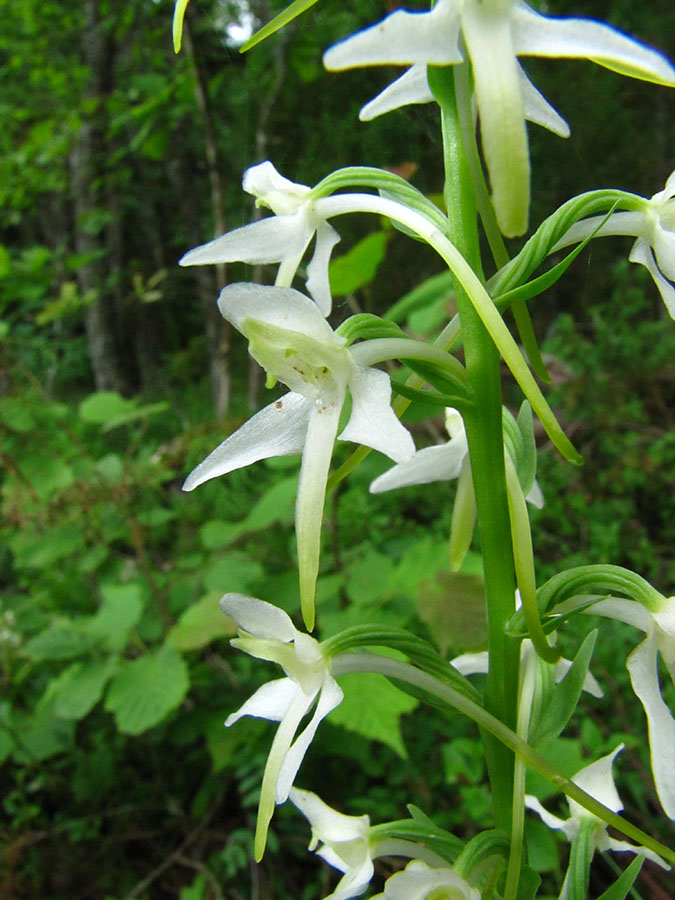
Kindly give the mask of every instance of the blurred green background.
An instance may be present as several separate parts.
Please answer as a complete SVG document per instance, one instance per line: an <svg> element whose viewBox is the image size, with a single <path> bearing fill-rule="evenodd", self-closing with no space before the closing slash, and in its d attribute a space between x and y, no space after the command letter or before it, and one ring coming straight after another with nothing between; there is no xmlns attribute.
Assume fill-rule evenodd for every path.
<svg viewBox="0 0 675 900"><path fill-rule="evenodd" d="M274 275L239 265L180 269L176 261L189 248L252 219L254 203L240 188L243 169L268 157L290 179L312 185L335 167L366 164L392 168L432 195L443 188L436 111L431 105L412 107L365 125L358 122L358 109L392 78L388 67L329 75L321 67L321 50L399 4L373 0L344 5L323 0L288 29L241 57L235 25L265 22L285 3L191 0L182 54L172 54L170 0L81 0L77 3L2 0L0 7L0 540L0 899L7 900L158 898L252 900L324 897L335 876L306 853L307 823L291 808L278 809L263 865L250 861L258 787L274 726L246 718L226 732L222 721L274 671L229 650L230 625L217 609L219 595L237 589L298 612L292 521L298 459L261 463L184 495L179 488L190 469L268 398L243 341L228 331L214 306L220 283ZM607 561L633 568L668 594L675 583L675 330L646 271L626 263L630 240L597 241L549 293L533 302L532 315L554 380L547 396L587 461L581 470L565 466L541 437L538 476L547 504L532 515L540 581L569 565ZM464 839L491 820L477 731L467 722L417 710L415 701L376 679L360 690L345 679L346 701L320 730L297 781L347 813L369 812L373 822L402 817L410 801ZM480 596L480 557L474 551L462 576L449 577L446 544L454 487L442 484L369 497L367 484L387 466L375 453L328 498L318 602L319 637L365 619L406 626L433 640L450 604ZM533 226L573 194L596 187L619 187L651 196L675 166L672 92L616 76L587 62L531 59L525 69L573 128L567 142L532 126ZM625 740L619 781L628 816L666 842L673 837L653 792L641 708L633 698L622 661L639 638L631 629L603 621L593 671L606 689L604 701L590 700L551 753L568 774ZM332 269L336 324L355 311L383 313L422 280L442 271L438 259L381 222L340 221L342 259ZM675 51L673 0L550 1L541 11L602 18L672 55ZM553 895L562 878L558 838L533 819L527 831L529 857ZM429 335L453 310L450 296L411 311L402 323L414 334ZM419 447L443 439L442 419L418 407L407 419ZM660 871L647 865L636 884L640 897L664 900L675 890ZM593 897L614 877L609 862L598 862ZM572 656L584 631L571 627L560 639ZM521 399L507 379L506 402L515 411ZM459 638L438 648L449 657L463 648ZM350 452L344 444L336 449L336 465ZM392 868L378 863L378 883Z"/></svg>

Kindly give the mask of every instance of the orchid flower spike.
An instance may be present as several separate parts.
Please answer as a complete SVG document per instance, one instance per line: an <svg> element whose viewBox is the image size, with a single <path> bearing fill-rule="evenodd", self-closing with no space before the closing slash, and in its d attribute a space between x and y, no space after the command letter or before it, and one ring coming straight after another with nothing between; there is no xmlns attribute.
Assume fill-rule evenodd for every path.
<svg viewBox="0 0 675 900"><path fill-rule="evenodd" d="M652 770L657 793L664 810L671 819L675 819L675 718L661 696L658 672L658 655L661 654L672 679L675 684L675 597L665 598L658 609L649 610L641 603L632 600L613 598L602 600L587 609L587 613L612 618L634 626L645 632L646 637L628 657L626 663L634 691L643 706L647 720Z"/></svg>
<svg viewBox="0 0 675 900"><path fill-rule="evenodd" d="M452 900L481 900L480 892L463 879L450 867L433 867L420 860L412 860L405 869L388 878L384 886L384 892L375 896L372 900L441 900L441 898L452 898Z"/></svg>
<svg viewBox="0 0 675 900"><path fill-rule="evenodd" d="M332 304L328 274L328 266L333 248L341 239L334 228L322 217L316 201L312 202L310 187L292 182L279 174L271 162L267 161L247 169L243 179L243 189L256 198L256 206L268 207L274 215L234 230L186 253L178 263L183 266L241 261L251 264L280 263L275 285L287 287L291 285L299 265L313 237L316 236L314 255L307 268L307 289L324 316L329 316Z"/></svg>
<svg viewBox="0 0 675 900"><path fill-rule="evenodd" d="M354 816L342 814L328 806L316 794L295 788L290 790L290 800L310 821L312 837L309 849L314 851L330 865L344 874L335 890L323 900L347 900L364 892L374 873L369 835L370 821L368 815Z"/></svg>
<svg viewBox="0 0 675 900"><path fill-rule="evenodd" d="M605 222L603 216L590 217L576 222L555 246L554 251L582 241L597 231L596 236L625 235L637 237L629 255L629 261L643 265L648 269L661 295L671 317L675 319L675 259L675 170L667 180L664 190L653 195L649 200L645 199L643 209L636 211L621 211L612 213Z"/></svg>
<svg viewBox="0 0 675 900"><path fill-rule="evenodd" d="M566 820L562 820L546 810L537 798L531 795L525 795L525 806L537 813L549 828L562 831L568 840L572 843L584 826L591 828L591 840L594 851L604 852L609 850L617 852L628 852L644 855L665 869L671 868L662 858L649 849L612 838L607 834L607 824L599 818L568 798L570 817ZM573 782L597 800L614 812L618 812L624 808L614 784L612 772L612 765L615 758L624 747L621 743L612 753L583 768L572 777ZM566 878L560 897L563 900L566 896Z"/></svg>
<svg viewBox="0 0 675 900"><path fill-rule="evenodd" d="M569 126L526 77L517 59L521 56L585 58L622 74L670 86L675 85L675 69L666 58L610 26L587 19L545 17L520 0L438 0L428 12L395 11L383 21L356 34L327 50L323 61L329 71L381 64L406 65L412 67L361 110L361 119L370 119L404 105L432 101L426 70L427 65L444 66L462 63L465 51L471 63L484 154L492 188L494 207L501 230L508 237L526 232L529 202L529 157L525 120L533 121L561 136L569 135Z"/></svg>
<svg viewBox="0 0 675 900"><path fill-rule="evenodd" d="M234 284L223 289L218 302L221 314L249 339L249 352L271 376L289 386L289 392L256 414L198 465L187 479L182 489L189 491L208 480L266 458L302 453L295 517L302 612L308 630L313 629L315 589L319 566L321 527L328 472L342 407L349 389L352 401L351 416L338 439L356 442L380 451L400 463L415 453L413 440L391 409L391 382L386 372L356 363L343 337L336 334L313 302L293 289L247 284Z"/></svg>
<svg viewBox="0 0 675 900"><path fill-rule="evenodd" d="M286 677L265 683L235 712L226 719L226 728L244 716L252 716L280 722L272 744L263 775L255 840L255 858L259 861L263 856L268 828L275 806L286 801L301 763L320 723L343 700L343 693L331 673L330 661L324 657L319 643L312 637L297 630L288 615L282 610L266 602L234 592L223 596L220 608L240 626L239 636L230 642L233 646L257 658L276 662L285 670ZM314 711L304 730L295 738L300 722L314 706Z"/></svg>

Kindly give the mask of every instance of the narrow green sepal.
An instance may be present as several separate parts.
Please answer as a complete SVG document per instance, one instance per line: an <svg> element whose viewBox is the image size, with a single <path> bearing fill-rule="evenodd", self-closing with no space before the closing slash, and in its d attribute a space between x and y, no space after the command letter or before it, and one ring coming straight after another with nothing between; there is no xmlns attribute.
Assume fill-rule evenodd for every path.
<svg viewBox="0 0 675 900"><path fill-rule="evenodd" d="M588 671L598 631L594 630L587 635L577 653L571 667L561 682L553 687L547 702L543 701L538 715L531 718L530 725L529 743L533 746L540 747L558 737L571 717L580 698Z"/></svg>
<svg viewBox="0 0 675 900"><path fill-rule="evenodd" d="M431 362L411 358L399 357L405 361L406 366L432 386L441 394L453 398L453 402L444 404L448 406L456 406L462 413L470 399L467 386L462 380L449 378L447 370L442 370Z"/></svg>
<svg viewBox="0 0 675 900"><path fill-rule="evenodd" d="M405 384L392 380L392 388L395 393L409 400L430 406L435 406L443 409L452 406L458 409L467 402L465 397L456 394L444 393L430 389L424 390L413 388Z"/></svg>
<svg viewBox="0 0 675 900"><path fill-rule="evenodd" d="M411 818L392 821L370 827L369 838L371 842L393 839L413 842L423 845L452 864L464 848L464 842L451 833L439 827L413 806L409 804L408 808L411 812ZM412 812L414 808L416 815Z"/></svg>
<svg viewBox="0 0 675 900"><path fill-rule="evenodd" d="M588 900L588 892L590 876L590 868L595 849L594 845L593 834L598 825L597 819L588 817L582 820L579 831L572 841L568 869L566 877L567 883L567 900Z"/></svg>

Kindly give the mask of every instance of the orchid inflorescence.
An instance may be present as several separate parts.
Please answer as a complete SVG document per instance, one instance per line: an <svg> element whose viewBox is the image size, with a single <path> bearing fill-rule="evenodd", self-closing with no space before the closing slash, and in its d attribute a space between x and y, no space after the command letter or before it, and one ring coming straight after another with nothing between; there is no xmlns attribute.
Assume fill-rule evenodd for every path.
<svg viewBox="0 0 675 900"><path fill-rule="evenodd" d="M500 315L505 309L548 288L591 240L616 234L635 237L629 259L648 268L672 318L675 314L675 172L651 199L616 190L598 191L569 200L540 227L511 261L495 253L497 273L486 283L466 247L479 245L465 222L478 220L473 189L491 197L492 211L479 210L487 233L491 215L505 238L526 233L530 201L530 167L526 119L565 137L570 128L527 77L520 61L529 56L587 59L617 72L664 86L675 86L675 67L660 54L603 22L543 16L521 0L437 0L428 11L398 10L325 51L324 62L328 70L378 65L405 65L407 71L361 109L364 121L413 103L438 103L445 130L470 158L477 124L484 164L465 169L477 183L446 193L446 210L391 174L371 169L341 169L314 187L292 182L265 160L244 172L243 189L271 214L185 253L181 266L224 263L275 264L274 285L229 283L217 299L220 313L248 342L250 356L267 372L269 387L281 382L288 389L226 438L186 478L184 490L271 457L302 454L295 511L300 608L308 632L315 627L316 586L321 564L321 529L326 492L343 474L329 475L336 439L386 455L395 465L370 483L372 494L434 482L457 481L450 536L448 570L460 570L478 525L483 553L488 634L486 647L445 660L422 638L375 623L352 628L321 641L295 627L287 611L244 594L225 594L221 609L240 629L232 645L253 657L281 665L285 676L266 683L225 720L228 727L247 715L279 722L262 778L255 844L256 860L262 857L275 806L289 799L311 823L311 849L342 874L330 900L342 900L362 894L378 876L373 860L388 856L408 861L383 884L383 900L514 900L535 895L522 852L525 807L567 838L572 850L559 898L585 897L593 854L625 850L667 868L675 854L619 816L622 805L612 779L612 765L623 744L567 779L538 752L561 733L584 691L602 699L603 688L588 669L595 635L587 636L573 660L563 659L555 641L570 617L579 613L627 622L646 634L626 662L632 685L646 715L655 788L665 813L675 819L675 721L662 695L658 671L659 656L675 680L675 601L612 566L568 570L537 589L528 506L542 507L545 494L537 483L533 410L556 446L571 460L576 453L548 406ZM371 826L369 816L340 813L294 783L318 726L344 699L337 679L352 672L379 673L428 701L467 715L483 729L497 828L466 840L443 831L417 811L408 819ZM333 329L329 263L340 236L329 220L355 212L384 216L437 251L453 275L458 313L431 345L415 340L385 318L355 315ZM444 414L449 440L419 449L399 417L408 401L422 396ZM567 795L571 816L563 821L525 791L525 766L536 770ZM502 406L497 383L500 352L526 396L517 418ZM377 364L404 360L413 372L392 403L392 379ZM187 0L177 0L174 36L178 43ZM537 279L533 271L564 250L568 254ZM622 900L630 888L628 874L610 896ZM284 21L313 4L306 1L281 14ZM636 843L609 837L610 824ZM463 356L451 352L461 336ZM304 276L304 292L293 286Z"/></svg>

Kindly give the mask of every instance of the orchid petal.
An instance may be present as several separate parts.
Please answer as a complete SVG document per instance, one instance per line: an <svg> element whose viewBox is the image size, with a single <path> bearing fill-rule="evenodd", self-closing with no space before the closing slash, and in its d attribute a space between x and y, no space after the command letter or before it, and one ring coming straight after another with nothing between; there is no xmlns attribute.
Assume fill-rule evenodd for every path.
<svg viewBox="0 0 675 900"><path fill-rule="evenodd" d="M587 672L583 683L582 689L596 698L603 698L604 692L597 680L590 672ZM555 682L560 684L573 664L569 659L562 658L554 665L554 672Z"/></svg>
<svg viewBox="0 0 675 900"><path fill-rule="evenodd" d="M342 842L367 837L370 821L368 815L357 817L340 813L329 806L314 793L296 788L292 788L289 795L292 802L310 822L312 829L323 842ZM345 866L341 871L347 871Z"/></svg>
<svg viewBox="0 0 675 900"><path fill-rule="evenodd" d="M340 435L340 440L347 440L356 442L380 451L395 461L403 461L413 456L415 449L413 439L391 409L391 384L389 376L380 370L356 365L349 381L349 388L352 398L352 412L347 425Z"/></svg>
<svg viewBox="0 0 675 900"><path fill-rule="evenodd" d="M572 840L578 829L578 823L571 819L563 820L549 812L540 802L537 798L532 795L526 795L524 801L527 808L537 813L545 824L550 828L554 830L561 830L567 836L568 840Z"/></svg>
<svg viewBox="0 0 675 900"><path fill-rule="evenodd" d="M184 254L179 261L179 265L186 266L223 263L240 261L250 264L261 264L280 261L287 256L301 256L311 239L312 233L305 218L297 214L290 216L272 216L233 230Z"/></svg>
<svg viewBox="0 0 675 900"><path fill-rule="evenodd" d="M229 727L245 715L272 721L282 721L299 692L297 684L291 678L282 678L265 683L235 712L229 715L225 722L225 726Z"/></svg>
<svg viewBox="0 0 675 900"><path fill-rule="evenodd" d="M473 3L465 6L462 18L463 33L471 59L474 78L474 87L479 113L482 144L492 188L492 199L500 229L508 237L518 236L527 229L530 169L523 101L521 96L517 62L512 41L510 20L501 10Z"/></svg>
<svg viewBox="0 0 675 900"><path fill-rule="evenodd" d="M300 453L305 443L309 416L312 409L312 403L299 394L290 392L261 410L222 443L191 472L183 486L183 490L191 491L199 485L213 478L246 466L263 459Z"/></svg>
<svg viewBox="0 0 675 900"><path fill-rule="evenodd" d="M329 281L328 268L333 247L340 241L340 236L334 228L325 221L318 221L316 228L316 245L314 254L307 268L307 288L321 313L326 317L330 314L332 306L332 299Z"/></svg>
<svg viewBox="0 0 675 900"><path fill-rule="evenodd" d="M369 121L379 116L404 106L414 104L432 102L434 98L428 83L426 64L419 63L412 66L401 76L389 85L361 109L358 117L363 121Z"/></svg>
<svg viewBox="0 0 675 900"><path fill-rule="evenodd" d="M488 665L489 657L486 651L470 652L461 654L450 661L450 663L461 675L484 674L488 673Z"/></svg>
<svg viewBox="0 0 675 900"><path fill-rule="evenodd" d="M532 487L526 496L526 501L538 509L542 509L544 505L544 496L538 483L535 481L532 486Z"/></svg>
<svg viewBox="0 0 675 900"><path fill-rule="evenodd" d="M526 120L545 128L563 138L569 137L570 129L567 123L534 85L518 64L518 77Z"/></svg>
<svg viewBox="0 0 675 900"><path fill-rule="evenodd" d="M670 870L670 865L657 854L653 851L645 847L632 844L628 842L619 840L612 838L605 834L598 842L598 849L602 851L609 850L616 852L630 852L636 855L642 855L666 870Z"/></svg>
<svg viewBox="0 0 675 900"><path fill-rule="evenodd" d="M365 65L384 64L450 64L462 61L458 45L460 19L453 0L439 0L430 12L410 12L399 10L386 17L383 21L352 36L328 49L322 60L327 70L334 71Z"/></svg>
<svg viewBox="0 0 675 900"><path fill-rule="evenodd" d="M480 900L480 892L469 884L450 868L429 866L421 860L414 860L408 864L404 870L396 873L386 881L383 897L387 900L422 900L430 896L451 897L455 900Z"/></svg>
<svg viewBox="0 0 675 900"><path fill-rule="evenodd" d="M645 606L632 600L616 598L610 598L599 601L585 611L591 615L598 615L620 621L633 626L646 633L651 629L652 616Z"/></svg>
<svg viewBox="0 0 675 900"><path fill-rule="evenodd" d="M271 209L278 217L295 213L304 202L310 190L308 186L293 182L281 175L269 160L248 168L244 174L242 187L245 191L257 198L257 205L263 205Z"/></svg>
<svg viewBox="0 0 675 900"><path fill-rule="evenodd" d="M550 18L542 16L523 3L517 3L510 14L513 25L514 51L519 55L566 58L586 58L606 67L631 76L667 85L675 85L675 69L661 53L648 48L609 25L581 18Z"/></svg>
<svg viewBox="0 0 675 900"><path fill-rule="evenodd" d="M652 769L657 793L664 810L671 819L675 819L675 719L661 696L657 667L657 647L654 638L647 638L628 656L627 665L634 692L642 704L647 718Z"/></svg>
<svg viewBox="0 0 675 900"><path fill-rule="evenodd" d="M341 401L327 404L312 405L308 425L299 479L295 512L301 606L303 616L307 629L311 631L314 625L314 602L320 555L321 530L328 472L342 405Z"/></svg>
<svg viewBox="0 0 675 900"><path fill-rule="evenodd" d="M616 813L624 808L616 789L613 778L612 767L614 759L624 748L624 743L617 745L614 751L582 769L573 776L573 782L601 803ZM591 814L578 804L568 798L572 819L587 817Z"/></svg>
<svg viewBox="0 0 675 900"><path fill-rule="evenodd" d="M675 319L675 287L664 277L655 261L651 248L646 241L640 238L635 243L629 255L629 261L644 265L649 271L656 285L660 292L671 318Z"/></svg>
<svg viewBox="0 0 675 900"><path fill-rule="evenodd" d="M326 897L325 900L348 900L361 894L367 888L374 874L374 867L370 855L365 854L359 868L355 867L347 871L336 887L335 891ZM328 861L327 856L328 848L322 848L317 854Z"/></svg>
<svg viewBox="0 0 675 900"><path fill-rule="evenodd" d="M335 347L345 346L345 339L337 336L315 304L300 292L288 287L280 287L247 283L236 283L227 286L222 290L218 301L218 305L222 315L240 331L246 333L246 319L256 320L272 326L296 332L319 341L326 342Z"/></svg>
<svg viewBox="0 0 675 900"><path fill-rule="evenodd" d="M284 642L290 642L296 638L298 632L287 613L283 610L267 602L238 593L228 593L221 598L220 605L221 610L236 622L238 626L248 633L260 638L274 639Z"/></svg>
<svg viewBox="0 0 675 900"><path fill-rule="evenodd" d="M332 676L326 674L321 689L318 702L313 715L306 727L296 739L286 754L278 775L276 791L276 800L277 804L285 802L306 752L315 735L319 725L326 716L341 703L344 695L340 687Z"/></svg>
<svg viewBox="0 0 675 900"><path fill-rule="evenodd" d="M667 229L661 223L654 228L651 243L660 270L670 281L675 281L675 231ZM673 206L675 207L675 201L672 201ZM675 208L672 215L675 217ZM673 224L675 228L675 220Z"/></svg>

